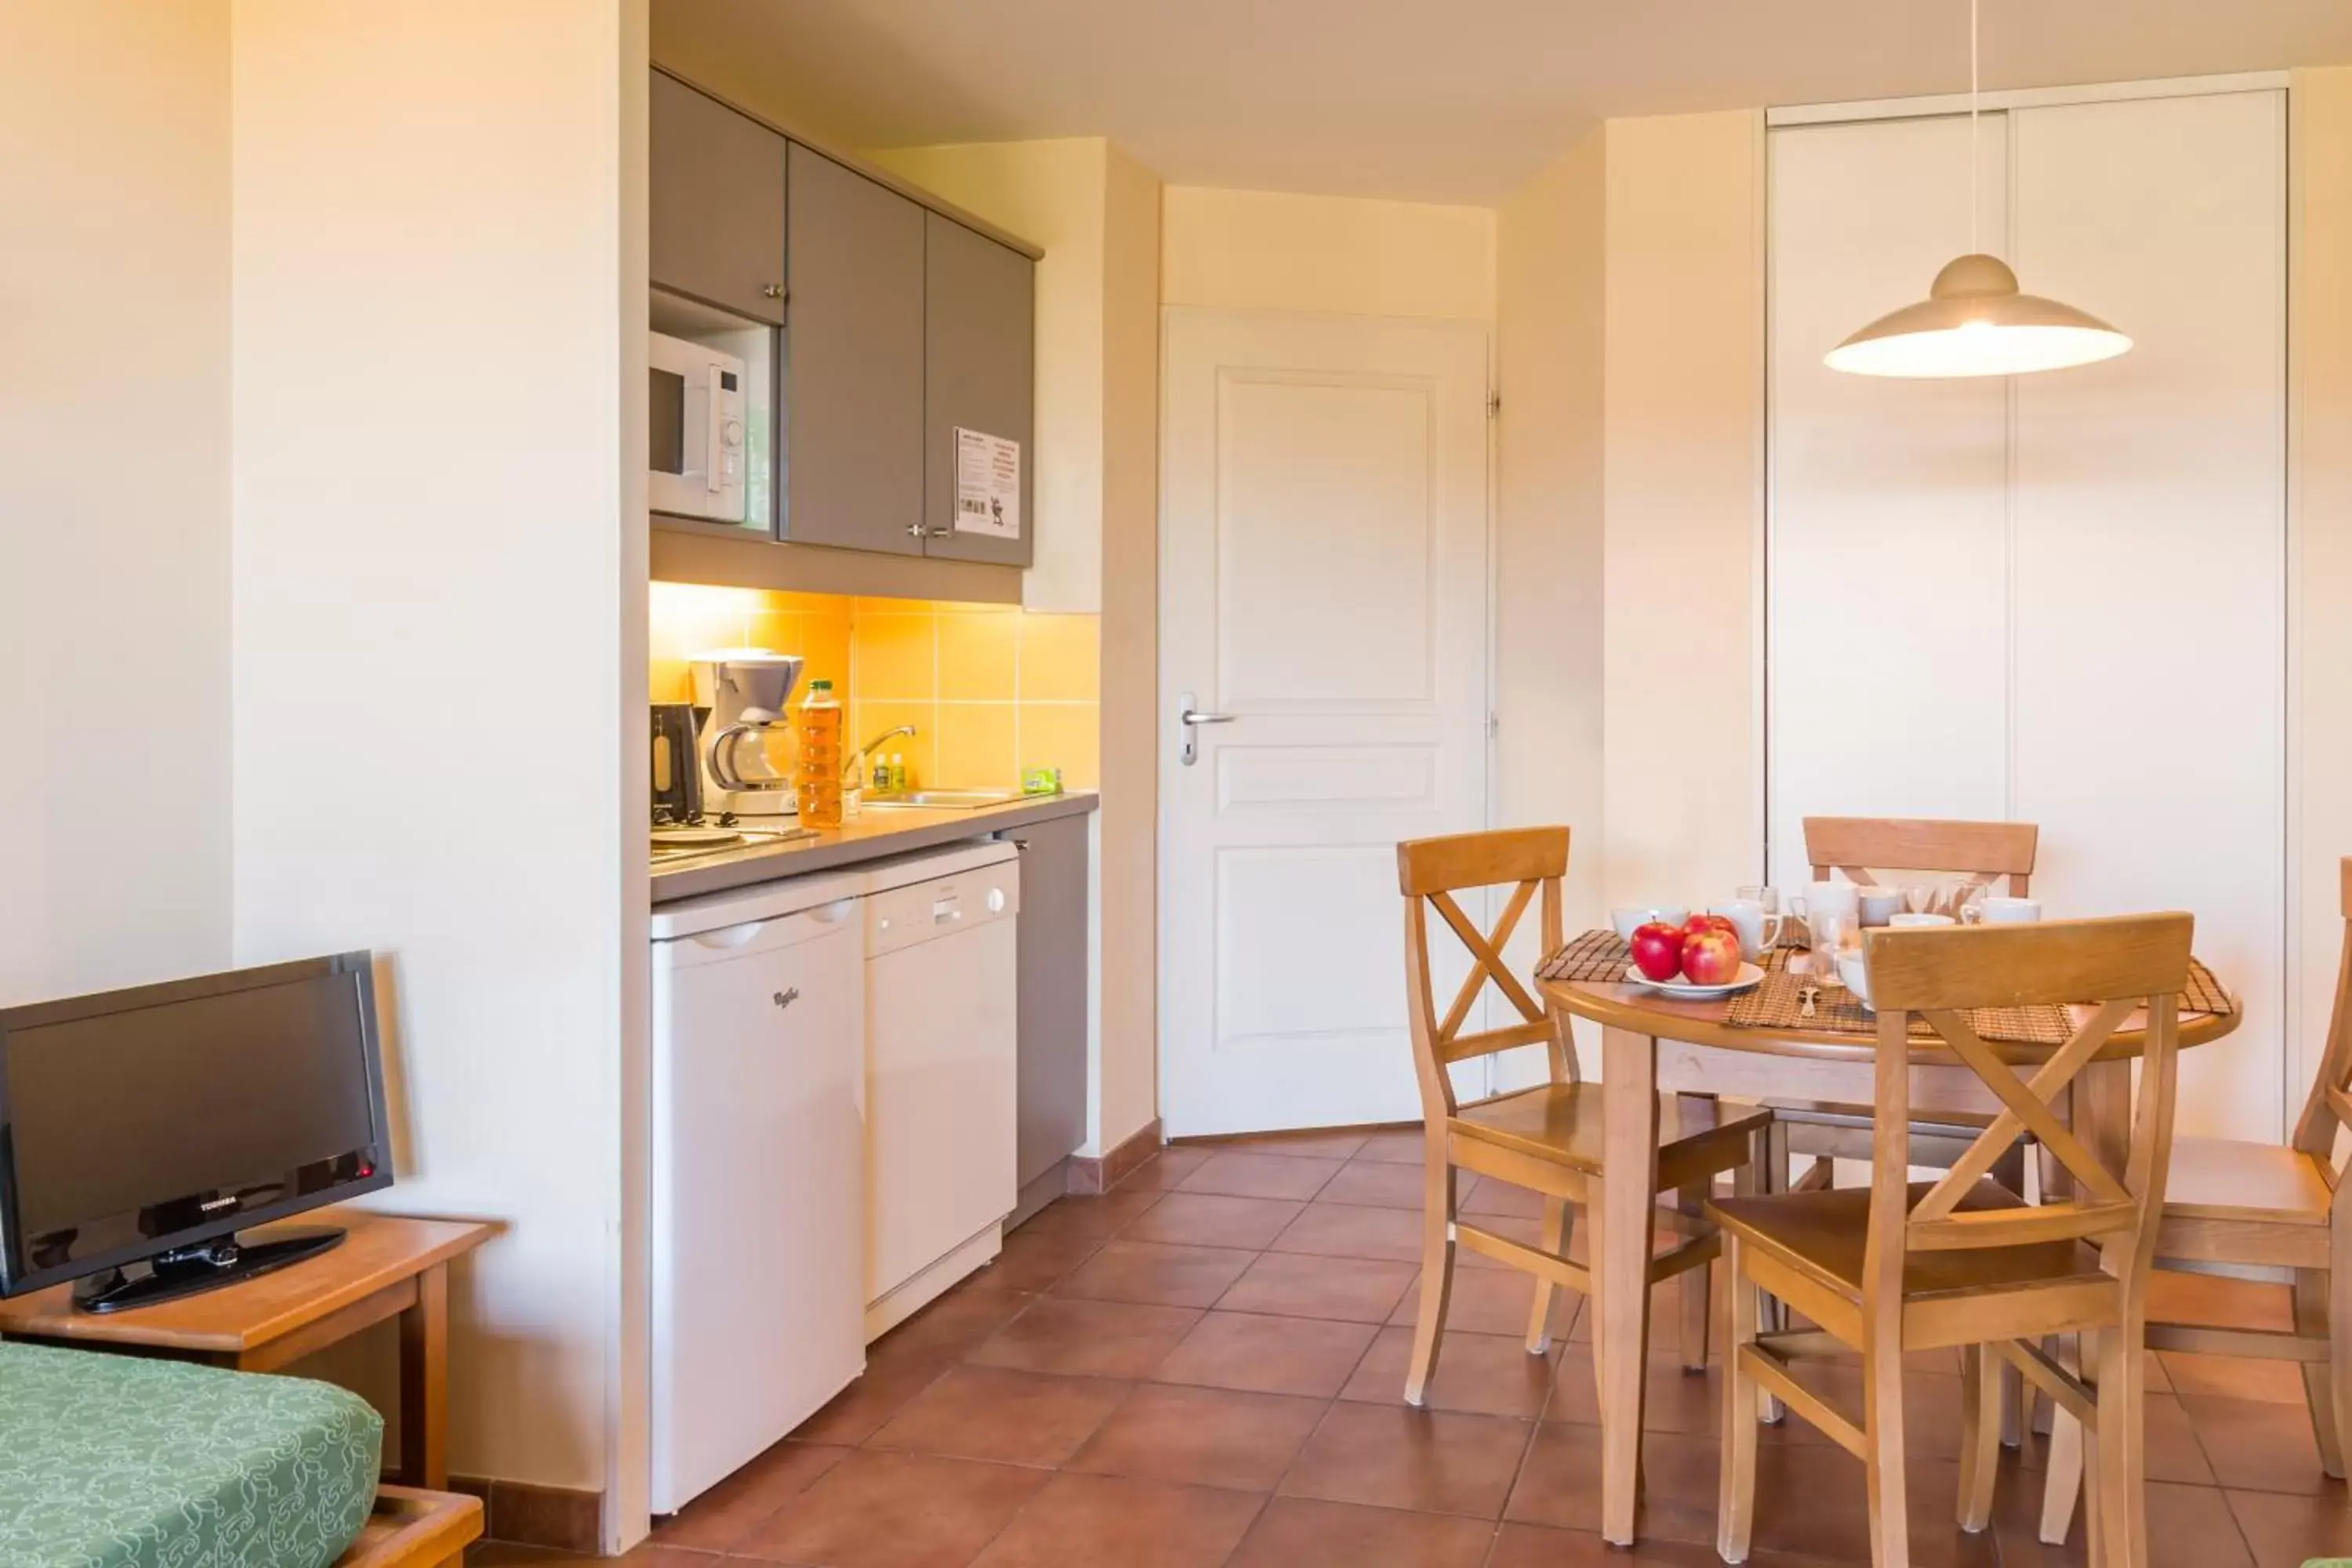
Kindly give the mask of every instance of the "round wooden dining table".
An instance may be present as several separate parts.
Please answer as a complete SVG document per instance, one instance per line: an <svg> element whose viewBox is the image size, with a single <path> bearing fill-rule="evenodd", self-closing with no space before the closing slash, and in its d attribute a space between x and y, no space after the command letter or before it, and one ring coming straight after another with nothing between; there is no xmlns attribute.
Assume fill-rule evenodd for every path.
<svg viewBox="0 0 2352 1568"><path fill-rule="evenodd" d="M1601 1425L1601 1535L1618 1546L1635 1542L1648 1342L1647 1265L1654 1232L1660 1093L1699 1094L1753 1100L1796 1099L1868 1106L1874 1100L1875 1037L1821 1028L1735 1026L1727 1022L1731 999L1679 1000L1642 985L1609 981L1541 980L1540 994L1561 1012L1601 1026L1604 1173L1596 1234L1595 1343ZM2131 1061L2143 1047L2145 1019L2127 1019L2073 1080L2073 1130L2105 1163L2120 1169L2130 1128ZM1912 1106L1995 1112L2002 1107L1977 1076L1931 1036L1911 1041ZM2177 1041L2183 1049L2217 1041L2235 1030L2242 1014L2182 1010ZM2057 1047L1991 1041L2011 1065L2024 1066L2055 1052Z"/></svg>

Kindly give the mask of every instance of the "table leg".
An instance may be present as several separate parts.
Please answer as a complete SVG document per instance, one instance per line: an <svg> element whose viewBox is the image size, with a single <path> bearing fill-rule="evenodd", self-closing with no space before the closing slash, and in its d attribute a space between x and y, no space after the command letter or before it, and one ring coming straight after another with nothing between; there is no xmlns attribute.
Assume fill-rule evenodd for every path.
<svg viewBox="0 0 2352 1568"><path fill-rule="evenodd" d="M447 1321L446 1265L436 1264L416 1277L417 1300L399 1314L401 1468L404 1485L431 1490L447 1490L446 1446Z"/></svg>
<svg viewBox="0 0 2352 1568"><path fill-rule="evenodd" d="M2130 1061L2095 1061L2084 1068L2070 1087L2072 1128L2100 1162L2120 1175L2128 1155L2132 1110L2132 1073ZM2077 1499L2084 1491L2086 1436L2075 1417L2062 1410L2053 1412L2039 1538L2046 1544L2063 1544ZM2079 1372L2086 1360L2069 1346L2058 1358L2069 1372ZM2063 1193L2072 1188L2062 1172L2055 1184ZM2095 1500L2085 1510L2086 1521L2096 1514ZM2145 1355L2145 1346L2132 1346L2128 1353Z"/></svg>
<svg viewBox="0 0 2352 1568"><path fill-rule="evenodd" d="M1650 1292L1649 1278L1657 1182L1656 1043L1650 1035L1604 1028L1601 1070L1604 1121L1602 1200L1592 1208L1595 1232L1591 1253L1598 1276L1599 1314L1595 1324L1601 1421L1601 1535L1612 1544L1633 1545L1639 1499Z"/></svg>

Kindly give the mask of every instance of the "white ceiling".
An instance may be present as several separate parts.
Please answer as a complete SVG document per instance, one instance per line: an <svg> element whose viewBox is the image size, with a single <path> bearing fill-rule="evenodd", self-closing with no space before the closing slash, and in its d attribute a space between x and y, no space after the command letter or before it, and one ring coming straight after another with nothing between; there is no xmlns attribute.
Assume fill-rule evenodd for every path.
<svg viewBox="0 0 2352 1568"><path fill-rule="evenodd" d="M1496 200L1594 121L1614 116L1948 92L1966 87L1967 0L652 0L654 58L808 133L861 148L1094 134L1112 136L1171 182L1476 203ZM1984 0L1982 47L1987 88L2057 85L2352 61L2352 0Z"/></svg>

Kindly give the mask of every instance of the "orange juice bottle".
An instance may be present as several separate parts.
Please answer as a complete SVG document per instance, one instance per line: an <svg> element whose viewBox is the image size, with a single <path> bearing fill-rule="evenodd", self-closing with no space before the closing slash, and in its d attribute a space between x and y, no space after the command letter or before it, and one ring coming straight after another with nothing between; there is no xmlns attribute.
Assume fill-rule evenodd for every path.
<svg viewBox="0 0 2352 1568"><path fill-rule="evenodd" d="M795 717L796 749L795 781L799 820L803 826L837 829L843 823L843 709L834 696L831 680L813 680Z"/></svg>

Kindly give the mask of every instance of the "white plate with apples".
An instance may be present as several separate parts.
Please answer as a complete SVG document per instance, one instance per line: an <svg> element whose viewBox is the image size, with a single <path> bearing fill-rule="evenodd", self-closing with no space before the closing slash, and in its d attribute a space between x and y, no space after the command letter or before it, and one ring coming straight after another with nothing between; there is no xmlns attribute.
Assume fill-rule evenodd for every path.
<svg viewBox="0 0 2352 1568"><path fill-rule="evenodd" d="M1679 926L1655 921L1637 928L1629 942L1630 962L1625 981L1684 1001L1715 999L1754 986L1764 978L1764 970L1755 963L1745 962L1737 929L1724 917L1704 913L1690 917Z"/></svg>

